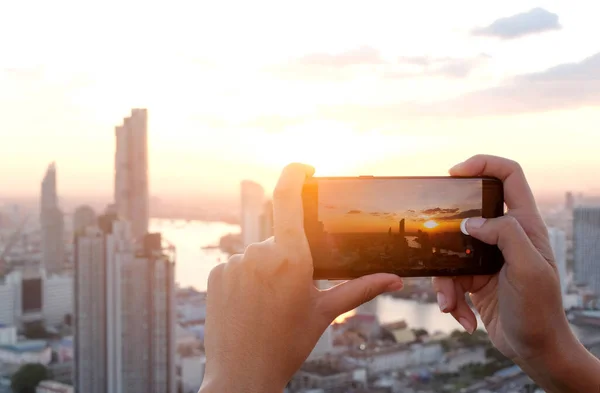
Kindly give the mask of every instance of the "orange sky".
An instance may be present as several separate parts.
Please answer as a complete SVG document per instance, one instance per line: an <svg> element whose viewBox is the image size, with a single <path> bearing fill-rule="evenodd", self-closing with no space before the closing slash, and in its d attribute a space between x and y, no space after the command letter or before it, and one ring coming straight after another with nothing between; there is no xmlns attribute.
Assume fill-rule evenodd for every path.
<svg viewBox="0 0 600 393"><path fill-rule="evenodd" d="M272 0L156 3L108 0L95 9L75 0L40 1L3 4L0 21L0 44L0 188L2 196L36 196L47 163L57 161L60 196L112 196L113 178L114 128L133 107L149 108L150 188L153 195L168 196L238 193L240 179L254 179L271 191L283 166L293 160L314 164L319 175L441 175L454 164L476 153L504 155L522 162L534 189L541 193L572 191L598 192L600 101L599 48L590 37L600 37L600 2L573 4L551 0L487 2L473 0L404 2L381 0L373 2L315 1L290 4Z"/></svg>
<svg viewBox="0 0 600 393"><path fill-rule="evenodd" d="M369 232L387 232L391 226L393 233L398 233L399 220L405 218L405 231L412 232L417 230L440 231L451 229L459 229L460 222L463 218L481 215L481 180L432 179L428 180L415 180L411 179L395 180L363 179L361 180L319 180L319 204L318 219L324 224L324 230L330 233ZM431 219L440 225L433 229L427 229L423 224Z"/></svg>

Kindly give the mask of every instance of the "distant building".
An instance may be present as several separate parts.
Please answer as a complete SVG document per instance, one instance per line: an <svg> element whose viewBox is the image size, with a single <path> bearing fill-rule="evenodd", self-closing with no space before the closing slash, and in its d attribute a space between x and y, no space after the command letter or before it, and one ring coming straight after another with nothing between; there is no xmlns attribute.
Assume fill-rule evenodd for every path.
<svg viewBox="0 0 600 393"><path fill-rule="evenodd" d="M273 202L270 200L264 203L263 211L260 217L260 221L261 231L260 237L261 241L265 240L273 236L274 236L274 232L273 209Z"/></svg>
<svg viewBox="0 0 600 393"><path fill-rule="evenodd" d="M347 359L351 364L367 368L369 373L376 374L400 370L416 366L421 366L438 362L442 357L444 352L440 343L429 343L425 344L417 344L407 345L399 344L391 346L370 348L360 351L356 350L351 352L347 355Z"/></svg>
<svg viewBox="0 0 600 393"><path fill-rule="evenodd" d="M12 326L0 324L0 345L12 345L16 343L17 341L17 331L15 326Z"/></svg>
<svg viewBox="0 0 600 393"><path fill-rule="evenodd" d="M599 263L600 259L600 207L592 207L580 206L575 208L574 212L573 231L574 270L576 284L586 284L596 295L600 294L600 267Z"/></svg>
<svg viewBox="0 0 600 393"><path fill-rule="evenodd" d="M40 382L36 389L36 393L75 393L73 386L72 386L55 381L47 380Z"/></svg>
<svg viewBox="0 0 600 393"><path fill-rule="evenodd" d="M58 205L57 189L56 168L55 163L51 163L48 167L41 184L40 214L42 253L42 264L48 273L60 272L64 267L65 258L64 247L64 221L63 214Z"/></svg>
<svg viewBox="0 0 600 393"><path fill-rule="evenodd" d="M98 220L98 227L88 227L83 235L77 237L75 254L75 305L75 388L88 393L173 393L175 389L175 365L174 248L163 248L160 234L145 235L142 249L134 249L130 228L127 222L118 220L115 215L103 215Z"/></svg>
<svg viewBox="0 0 600 393"><path fill-rule="evenodd" d="M83 233L86 227L91 226L96 224L96 213L90 206L85 205L77 207L73 215L73 233L78 234Z"/></svg>
<svg viewBox="0 0 600 393"><path fill-rule="evenodd" d="M316 392L354 392L367 387L367 373L365 368L346 364L340 357L329 357L328 358L312 361L306 361L289 382L289 386L293 391L310 392L314 390Z"/></svg>
<svg viewBox="0 0 600 393"><path fill-rule="evenodd" d="M59 274L47 275L43 268L30 268L25 270L15 270L0 279L0 324L22 326L27 323L40 322L51 325L57 325L64 321L65 315L73 313L73 278L66 274Z"/></svg>
<svg viewBox="0 0 600 393"><path fill-rule="evenodd" d="M244 248L253 243L260 242L262 233L261 224L261 216L263 215L264 203L264 189L258 184L252 181L246 180L241 182L241 221L242 243Z"/></svg>
<svg viewBox="0 0 600 393"><path fill-rule="evenodd" d="M322 358L333 351L333 328L330 324L319 339L315 346L309 355L307 359L309 361Z"/></svg>
<svg viewBox="0 0 600 393"><path fill-rule="evenodd" d="M573 192L568 191L570 192L566 192L565 199L565 210L570 211L571 211L574 209L575 205L575 199L572 193Z"/></svg>
<svg viewBox="0 0 600 393"><path fill-rule="evenodd" d="M133 109L130 117L124 118L123 124L115 128L116 141L115 164L115 200L119 217L130 222L132 234L135 240L139 240L148 232L149 212L148 158L147 119L147 109Z"/></svg>
<svg viewBox="0 0 600 393"><path fill-rule="evenodd" d="M8 345L0 345L0 363L19 365L30 363L48 365L52 359L52 351L45 340L27 340Z"/></svg>
<svg viewBox="0 0 600 393"><path fill-rule="evenodd" d="M561 293L563 300L566 299L568 283L567 267L566 265L567 251L566 247L567 239L565 231L557 228L548 228L550 243L554 254L555 260L559 275L561 289Z"/></svg>
<svg viewBox="0 0 600 393"><path fill-rule="evenodd" d="M182 393L197 393L203 381L206 364L206 357L202 354L189 354L181 357L180 361L181 373Z"/></svg>

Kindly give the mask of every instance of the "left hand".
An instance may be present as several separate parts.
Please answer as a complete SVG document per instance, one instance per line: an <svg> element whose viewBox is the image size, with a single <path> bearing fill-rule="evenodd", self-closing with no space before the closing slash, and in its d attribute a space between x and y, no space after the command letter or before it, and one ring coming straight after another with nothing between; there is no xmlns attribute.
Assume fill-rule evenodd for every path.
<svg viewBox="0 0 600 393"><path fill-rule="evenodd" d="M205 343L207 362L204 381L200 392L281 392L293 375L306 359L325 330L337 316L355 308L384 292L400 290L403 280L392 274L374 274L343 283L329 290L321 291L314 287L312 258L303 226L302 188L306 178L312 176L314 168L299 164L291 164L284 169L274 192L274 237L260 243L250 245L243 254L232 256L227 263L216 266L210 274L208 285Z"/></svg>

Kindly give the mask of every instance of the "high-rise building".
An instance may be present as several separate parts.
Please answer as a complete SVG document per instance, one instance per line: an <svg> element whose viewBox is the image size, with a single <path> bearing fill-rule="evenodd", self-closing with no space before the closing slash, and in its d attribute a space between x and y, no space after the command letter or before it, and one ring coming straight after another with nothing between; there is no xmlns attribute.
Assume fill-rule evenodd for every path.
<svg viewBox="0 0 600 393"><path fill-rule="evenodd" d="M84 205L76 208L76 209L73 215L73 232L75 236L78 234L83 233L86 227L96 225L96 214L94 210L90 206Z"/></svg>
<svg viewBox="0 0 600 393"><path fill-rule="evenodd" d="M115 166L115 201L119 217L131 222L131 229L134 239L141 240L148 230L149 212L148 155L147 126L147 109L133 109L130 117L125 118L122 125L116 127L115 131L116 139Z"/></svg>
<svg viewBox="0 0 600 393"><path fill-rule="evenodd" d="M41 184L40 216L41 230L42 256L42 264L48 273L54 273L59 272L63 269L65 260L64 249L64 221L63 214L58 205L57 189L56 170L55 163L51 163L48 167Z"/></svg>
<svg viewBox="0 0 600 393"><path fill-rule="evenodd" d="M572 192L568 191L570 192L566 192L565 199L565 210L570 211L572 211L575 206L575 199Z"/></svg>
<svg viewBox="0 0 600 393"><path fill-rule="evenodd" d="M75 379L76 390L92 393L175 393L175 371L174 248L163 248L160 234L147 234L139 251L134 248L129 224L113 215L99 216L97 227L89 227L76 239L75 294Z"/></svg>
<svg viewBox="0 0 600 393"><path fill-rule="evenodd" d="M575 281L579 284L585 284L598 295L600 294L600 240L600 207L594 206L579 206L574 209L573 228L573 244Z"/></svg>
<svg viewBox="0 0 600 393"><path fill-rule="evenodd" d="M260 242L261 240L261 215L263 214L264 200L264 189L258 184L252 181L245 180L241 182L241 221L242 243L244 248L253 243Z"/></svg>
<svg viewBox="0 0 600 393"><path fill-rule="evenodd" d="M261 241L265 240L269 238L274 235L273 207L273 204L271 200L267 200L264 204L263 212L260 218L261 222L261 233L260 237Z"/></svg>
<svg viewBox="0 0 600 393"><path fill-rule="evenodd" d="M568 282L567 269L567 239L566 232L560 229L550 227L548 230L550 242L554 255L560 281L561 291L563 299L566 298Z"/></svg>

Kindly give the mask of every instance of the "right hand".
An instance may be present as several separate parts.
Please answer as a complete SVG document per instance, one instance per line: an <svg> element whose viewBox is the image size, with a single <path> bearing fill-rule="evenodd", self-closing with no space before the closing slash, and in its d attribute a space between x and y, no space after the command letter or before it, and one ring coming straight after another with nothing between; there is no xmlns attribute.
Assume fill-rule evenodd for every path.
<svg viewBox="0 0 600 393"><path fill-rule="evenodd" d="M474 218L467 221L467 229L470 235L488 244L498 245L506 262L498 274L487 276L435 277L433 281L441 310L452 315L470 334L476 329L477 321L465 298L465 293L469 293L473 304L479 313L491 340L498 350L518 364L559 352L556 345L567 345L576 341L567 321L563 308L558 274L546 227L539 213L533 196L524 174L518 163L500 157L477 155L451 169L450 174L454 176L490 176L503 180L505 201L509 212L503 217L490 219Z"/></svg>

